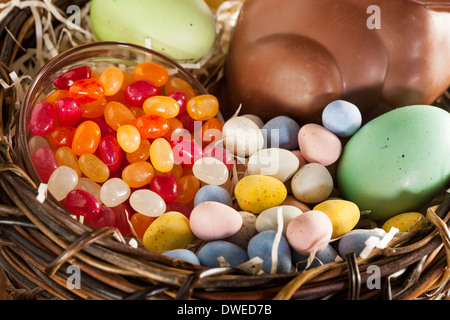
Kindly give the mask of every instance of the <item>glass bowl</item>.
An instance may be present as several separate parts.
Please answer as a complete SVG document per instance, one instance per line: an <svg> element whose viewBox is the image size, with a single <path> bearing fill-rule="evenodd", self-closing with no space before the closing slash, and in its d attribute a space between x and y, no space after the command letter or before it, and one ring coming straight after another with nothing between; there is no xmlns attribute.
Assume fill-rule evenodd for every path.
<svg viewBox="0 0 450 320"><path fill-rule="evenodd" d="M194 90L196 95L207 94L206 90L196 78L180 65L169 58L159 53L147 48L137 45L120 42L93 42L72 48L56 56L42 68L33 80L28 88L21 107L19 114L16 142L17 155L31 178L38 184L42 182L34 168L28 146L28 142L32 135L29 129L29 125L31 113L35 105L39 102L44 100L51 93L57 89L53 84L53 80L68 70L77 67L86 65L91 67L95 67L96 70L102 69L112 65L132 68L141 62L152 61L162 65L168 69L170 77L176 76L188 82Z"/></svg>

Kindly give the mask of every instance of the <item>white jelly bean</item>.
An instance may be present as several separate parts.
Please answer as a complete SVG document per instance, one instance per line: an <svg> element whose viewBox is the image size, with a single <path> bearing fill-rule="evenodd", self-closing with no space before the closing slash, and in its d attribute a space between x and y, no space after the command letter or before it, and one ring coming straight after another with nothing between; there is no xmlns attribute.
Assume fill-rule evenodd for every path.
<svg viewBox="0 0 450 320"><path fill-rule="evenodd" d="M137 190L132 193L129 200L131 206L135 211L145 215L153 217L157 217L163 214L166 210L166 205L163 199L157 193L147 189L140 189L142 190Z"/></svg>
<svg viewBox="0 0 450 320"><path fill-rule="evenodd" d="M60 166L54 170L50 177L48 181L48 191L54 196L57 201L61 201L66 197L69 192L75 188L78 182L78 176L77 172L73 169L69 167L65 166Z"/></svg>
<svg viewBox="0 0 450 320"><path fill-rule="evenodd" d="M131 190L128 184L123 180L119 178L111 178L104 183L101 187L100 193L100 197L103 204L110 207L114 207L126 201L130 197Z"/></svg>

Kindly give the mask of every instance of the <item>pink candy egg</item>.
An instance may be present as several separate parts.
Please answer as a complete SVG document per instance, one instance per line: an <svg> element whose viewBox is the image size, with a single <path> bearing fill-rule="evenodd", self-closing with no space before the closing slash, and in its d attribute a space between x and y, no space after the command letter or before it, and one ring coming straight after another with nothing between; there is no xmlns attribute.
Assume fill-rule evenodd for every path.
<svg viewBox="0 0 450 320"><path fill-rule="evenodd" d="M242 216L233 208L227 205L218 202L210 201L206 201L195 206L190 215L190 227L195 236L203 240L216 240L225 238L233 235L239 231L242 226L243 222Z"/></svg>
<svg viewBox="0 0 450 320"><path fill-rule="evenodd" d="M314 251L317 253L326 248L331 238L333 229L331 221L325 213L317 210L310 210L292 219L289 223L286 230L286 237L291 247L300 254L308 256Z"/></svg>
<svg viewBox="0 0 450 320"><path fill-rule="evenodd" d="M322 126L317 124L310 123L301 127L301 128L298 134L298 141L302 156L309 162L319 163L327 167L337 161L340 156L342 150L342 146L341 142L337 136Z"/></svg>

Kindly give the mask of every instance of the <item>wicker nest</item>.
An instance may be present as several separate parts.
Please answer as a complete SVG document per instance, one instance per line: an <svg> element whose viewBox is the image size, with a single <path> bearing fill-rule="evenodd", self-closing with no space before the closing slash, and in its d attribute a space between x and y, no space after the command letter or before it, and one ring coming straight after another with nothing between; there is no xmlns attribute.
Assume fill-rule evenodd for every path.
<svg viewBox="0 0 450 320"><path fill-rule="evenodd" d="M448 228L450 213L450 195L444 189L427 211L428 224L422 229L396 236L384 249L374 249L366 259L356 258L352 252L345 259L301 272L267 275L252 275L233 267L205 268L162 255L152 253L143 248L132 248L115 228L95 229L72 218L62 206L49 200L42 203L37 200L38 189L14 154L13 130L17 114L16 101L18 92L12 87L0 89L0 266L0 298L2 286L6 286L6 290L14 299L109 299L194 299L211 300L234 299L384 299L446 299L450 288L450 240ZM33 16L31 10L15 8L0 22L1 50L1 79L8 85L12 84L11 67L24 48L31 48L35 40ZM375 289L369 286L371 273L367 269L374 264L380 268L381 286ZM82 273L81 287L69 287L72 273L67 268L76 265ZM69 4L85 5L88 0L70 1L61 0L54 4L64 12ZM450 111L450 99L448 93L436 103ZM435 211L430 208L437 203L439 207Z"/></svg>

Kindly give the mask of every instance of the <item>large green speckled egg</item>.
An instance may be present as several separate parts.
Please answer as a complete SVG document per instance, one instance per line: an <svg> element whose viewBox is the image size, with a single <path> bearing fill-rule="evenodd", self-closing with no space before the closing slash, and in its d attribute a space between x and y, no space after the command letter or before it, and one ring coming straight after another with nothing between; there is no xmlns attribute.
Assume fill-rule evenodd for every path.
<svg viewBox="0 0 450 320"><path fill-rule="evenodd" d="M208 5L202 0L91 0L90 17L93 31L98 41L121 41L145 46L145 39L150 37L152 49L165 55L180 63L197 61L208 53L214 42L216 34L215 27L215 18Z"/></svg>
<svg viewBox="0 0 450 320"><path fill-rule="evenodd" d="M337 173L337 183L343 197L357 204L360 210L370 210L368 217L374 220L384 221L397 214L421 209L443 189L450 180L450 113L434 106L417 105L399 108L384 114L367 123L349 140L344 149L338 164Z"/></svg>

